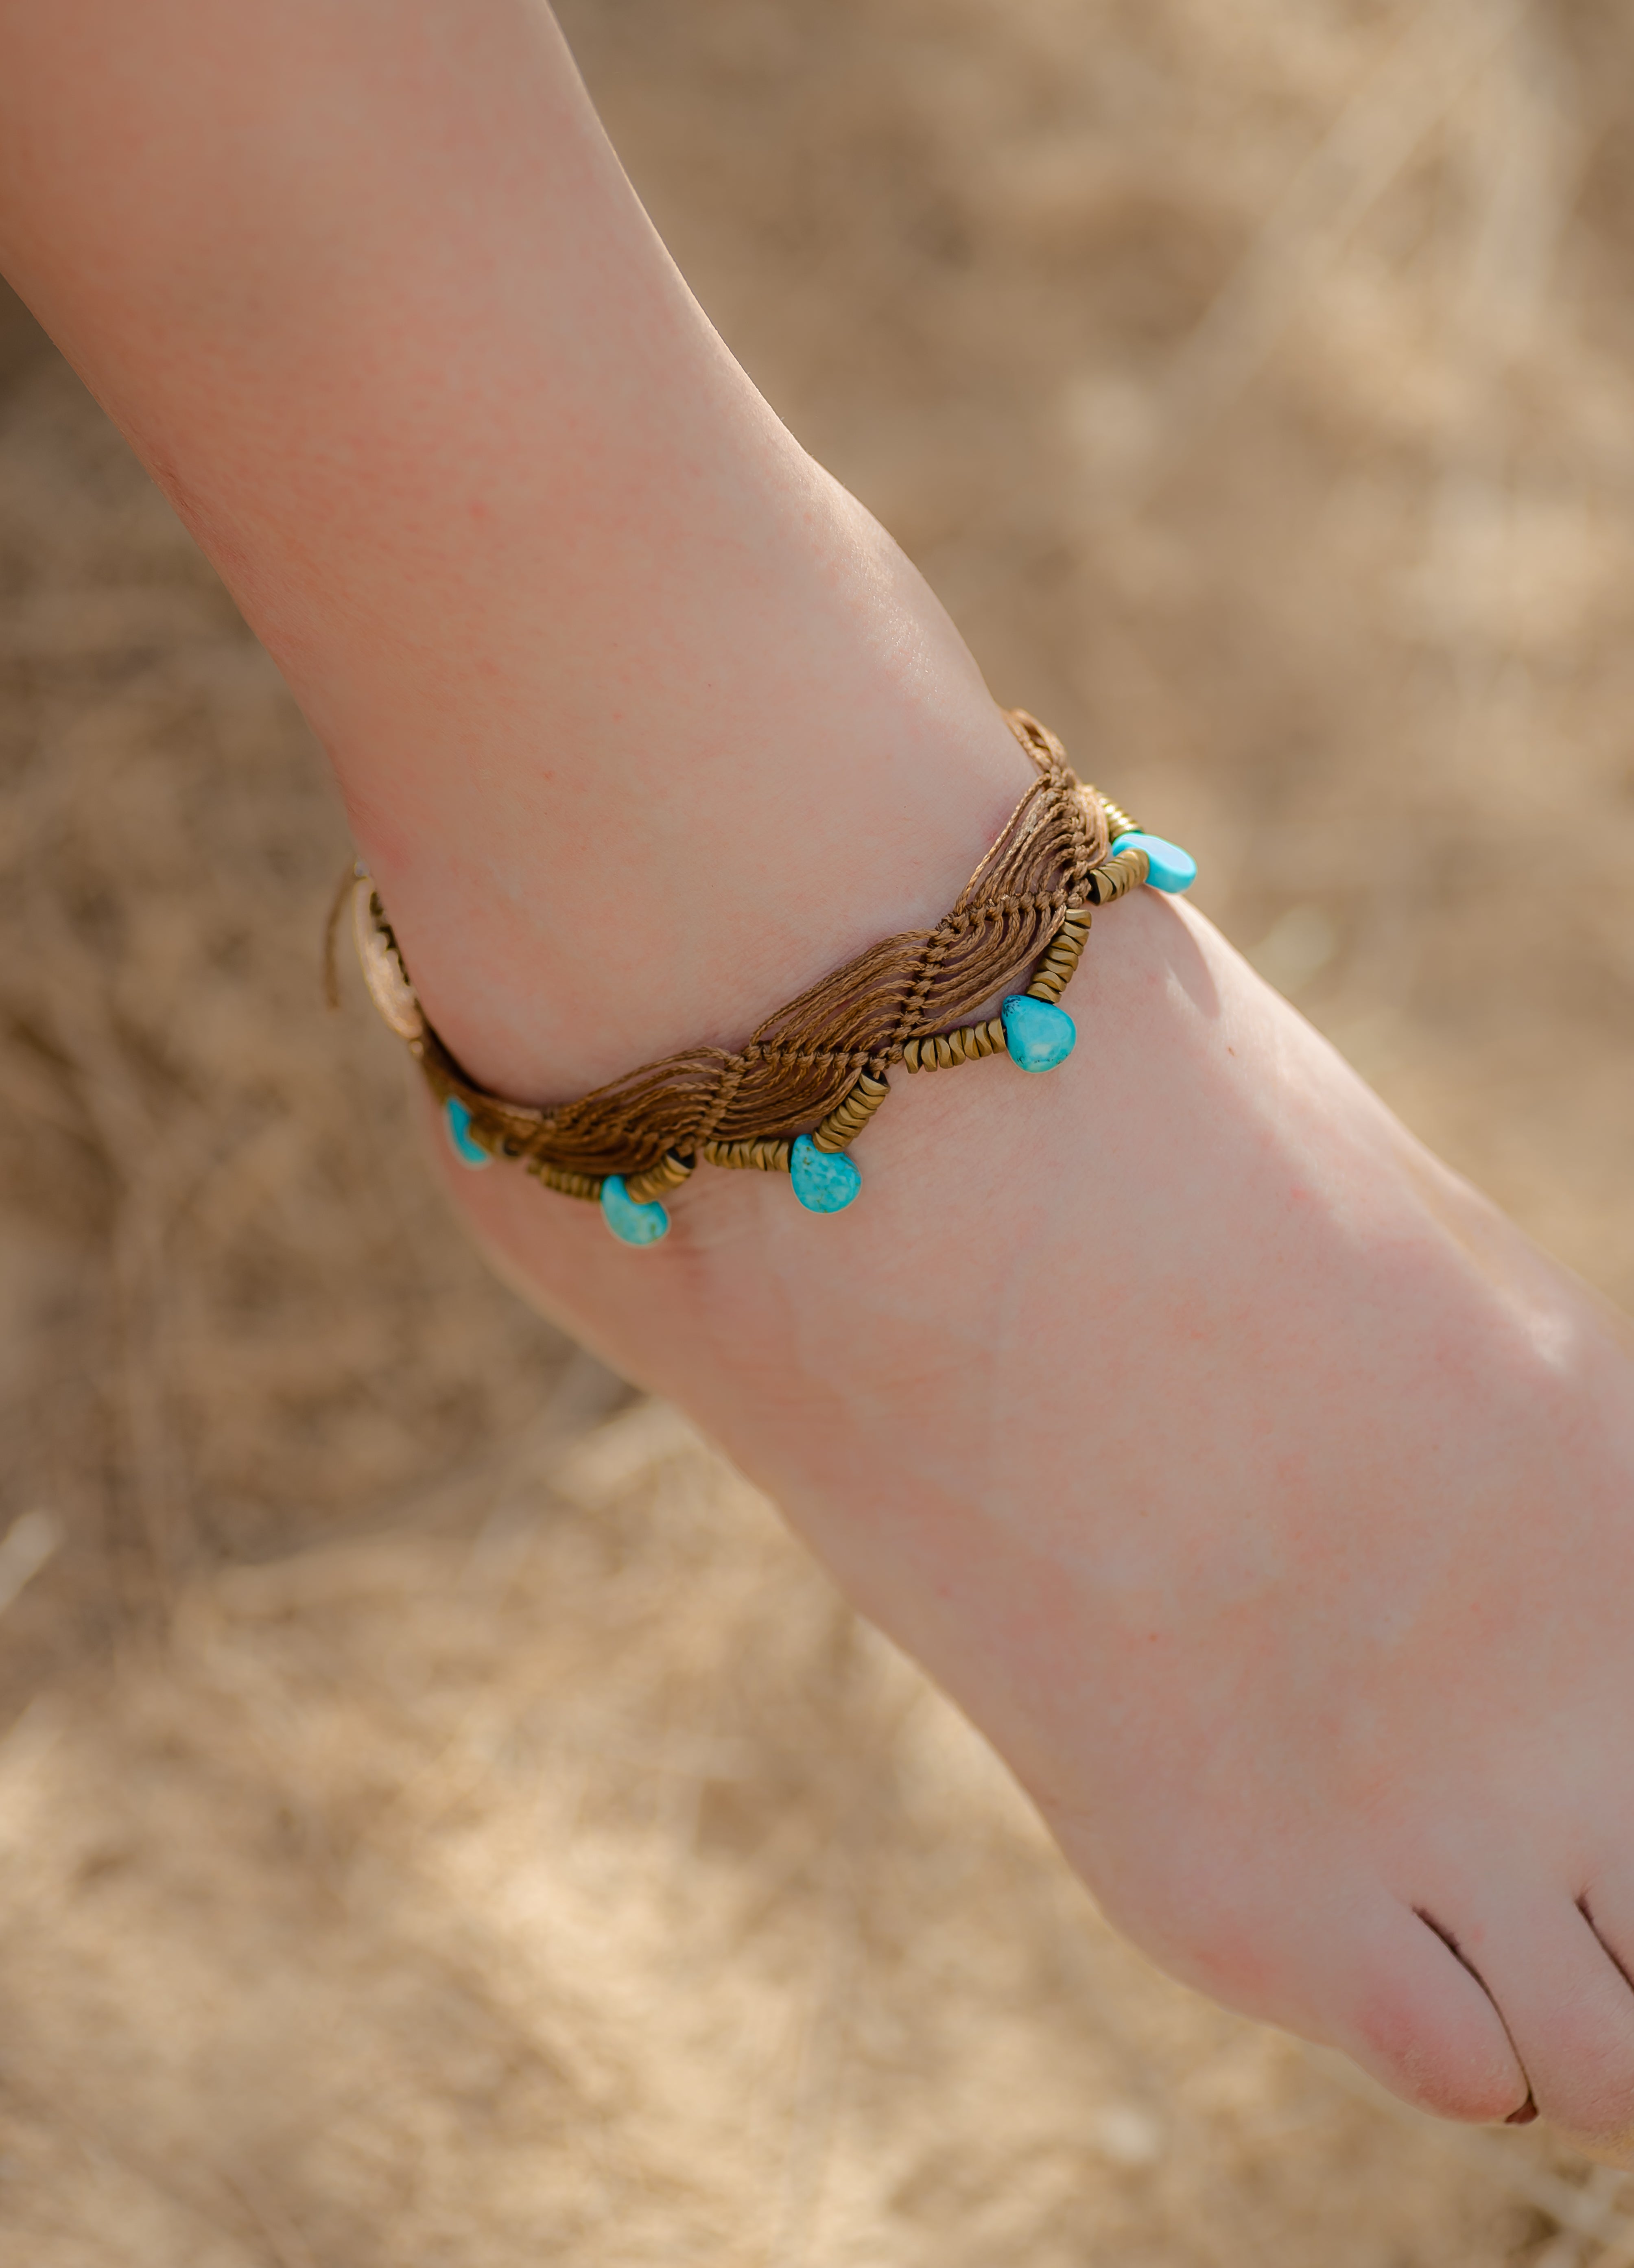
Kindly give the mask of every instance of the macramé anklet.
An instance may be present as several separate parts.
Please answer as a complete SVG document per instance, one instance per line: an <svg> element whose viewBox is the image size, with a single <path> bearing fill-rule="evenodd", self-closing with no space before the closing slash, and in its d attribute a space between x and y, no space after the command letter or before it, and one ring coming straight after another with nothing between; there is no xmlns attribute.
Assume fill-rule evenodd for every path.
<svg viewBox="0 0 1634 2268"><path fill-rule="evenodd" d="M766 1019L739 1053L703 1048L672 1056L562 1106L542 1109L500 1099L470 1080L424 1016L373 881L358 868L345 879L330 919L326 968L335 1002L334 932L350 896L357 947L371 997L386 1021L408 1044L440 1104L452 1147L468 1167L515 1160L559 1193L599 1203L613 1235L630 1245L654 1243L670 1226L661 1195L686 1181L698 1163L788 1172L797 1199L813 1212L838 1212L857 1197L862 1179L846 1151L889 1094L888 1071L899 1063L911 1074L1005 1053L1025 1072L1041 1073L1064 1061L1077 1041L1074 1022L1057 1004L1087 940L1093 911L1143 884L1182 892L1196 877L1195 862L1075 778L1060 742L1023 711L1006 718L1039 773L952 910L933 930L897 934L870 949ZM1031 968L1025 990L1010 989ZM999 1014L981 1013L997 997Z"/></svg>

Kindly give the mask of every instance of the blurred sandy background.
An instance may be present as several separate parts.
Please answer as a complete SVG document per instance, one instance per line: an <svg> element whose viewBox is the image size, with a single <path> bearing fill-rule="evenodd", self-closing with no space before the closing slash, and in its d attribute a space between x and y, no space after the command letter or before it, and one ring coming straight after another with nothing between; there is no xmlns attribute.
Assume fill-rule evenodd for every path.
<svg viewBox="0 0 1634 2268"><path fill-rule="evenodd" d="M644 1406L489 1284L437 1208L406 1138L397 1053L357 999L322 1014L315 939L345 839L311 740L210 571L73 378L11 306L0 313L0 1377L8 1428L0 1542L0 2261L7 2268L1630 2268L1634 2192L1531 2134L1463 2135L1400 2117L1335 2069L1172 1988L1105 1933L978 1743L784 1539L772 1516L664 1410ZM571 0L567 26L636 182L723 333L791 423L905 541L961 622L997 692L1056 723L1087 772L1200 854L1199 900L1428 1137L1615 1299L1633 1304L1634 534L1634 18L1601 0Z"/></svg>

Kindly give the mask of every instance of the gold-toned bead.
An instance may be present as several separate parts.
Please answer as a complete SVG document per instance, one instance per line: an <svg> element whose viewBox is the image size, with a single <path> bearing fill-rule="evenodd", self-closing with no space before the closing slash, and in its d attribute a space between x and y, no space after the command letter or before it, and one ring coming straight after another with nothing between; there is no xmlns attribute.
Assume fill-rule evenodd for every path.
<svg viewBox="0 0 1634 2268"><path fill-rule="evenodd" d="M647 1203L684 1182L694 1170L696 1160L671 1151L653 1167L626 1180L626 1194L636 1203Z"/></svg>
<svg viewBox="0 0 1634 2268"><path fill-rule="evenodd" d="M544 1185L563 1195L584 1201L599 1201L602 1187L602 1178L550 1165L543 1160L533 1160L527 1167Z"/></svg>
<svg viewBox="0 0 1634 2268"><path fill-rule="evenodd" d="M1093 871L1089 880L1095 887L1098 903L1107 903L1145 882L1150 871L1149 858L1144 849L1135 847L1127 851L1115 853L1106 865Z"/></svg>
<svg viewBox="0 0 1634 2268"><path fill-rule="evenodd" d="M888 1081L860 1071L849 1092L815 1130L812 1138L816 1147L828 1153L843 1151L867 1123L889 1094Z"/></svg>

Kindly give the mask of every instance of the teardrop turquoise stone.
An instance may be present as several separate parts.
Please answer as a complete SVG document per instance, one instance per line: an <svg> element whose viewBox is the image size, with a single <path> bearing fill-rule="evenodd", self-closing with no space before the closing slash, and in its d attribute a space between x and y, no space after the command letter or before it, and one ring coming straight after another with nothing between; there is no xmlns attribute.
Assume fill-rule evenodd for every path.
<svg viewBox="0 0 1634 2268"><path fill-rule="evenodd" d="M808 1136L801 1135L793 1141L790 1166L791 1179L797 1199L807 1209L821 1213L835 1213L850 1205L859 1193L862 1176L846 1154L821 1151Z"/></svg>
<svg viewBox="0 0 1634 2268"><path fill-rule="evenodd" d="M474 1171L483 1168L494 1162L488 1152L471 1134L471 1115L467 1107L457 1097L450 1095L444 1103L445 1123L451 1145L462 1164Z"/></svg>
<svg viewBox="0 0 1634 2268"><path fill-rule="evenodd" d="M1010 1057L1023 1071L1041 1073L1055 1068L1071 1053L1078 1035L1072 1018L1056 1005L1024 995L1005 997L1000 1007Z"/></svg>
<svg viewBox="0 0 1634 2268"><path fill-rule="evenodd" d="M666 1235L670 1224L666 1210L659 1201L639 1203L629 1197L623 1176L611 1175L603 1182L600 1201L605 1222L615 1238L627 1244L638 1247L652 1244Z"/></svg>
<svg viewBox="0 0 1634 2268"><path fill-rule="evenodd" d="M1145 850L1149 861L1148 886L1169 894L1186 892L1196 880L1197 870L1196 861L1187 851L1165 839L1138 830L1118 836L1113 847L1115 851L1135 848Z"/></svg>

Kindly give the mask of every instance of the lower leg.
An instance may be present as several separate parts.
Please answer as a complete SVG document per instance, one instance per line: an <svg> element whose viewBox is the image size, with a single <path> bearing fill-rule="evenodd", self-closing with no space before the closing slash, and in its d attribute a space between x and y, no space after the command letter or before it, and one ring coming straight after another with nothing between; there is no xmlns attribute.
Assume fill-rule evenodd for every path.
<svg viewBox="0 0 1634 2268"><path fill-rule="evenodd" d="M352 0L247 11L229 0L165 0L136 17L106 0L68 0L61 9L0 8L0 260L169 490L280 665L335 762L361 850L381 882L438 1023L475 1072L514 1095L563 1095L688 1042L732 1037L884 929L939 917L1031 775L945 614L885 533L791 439L724 349L662 248L618 167L549 16L531 0Z"/></svg>

